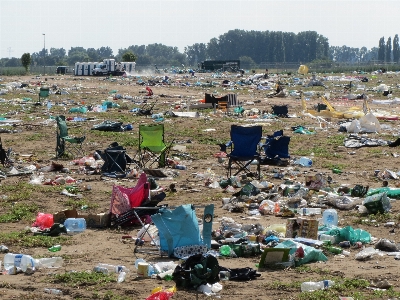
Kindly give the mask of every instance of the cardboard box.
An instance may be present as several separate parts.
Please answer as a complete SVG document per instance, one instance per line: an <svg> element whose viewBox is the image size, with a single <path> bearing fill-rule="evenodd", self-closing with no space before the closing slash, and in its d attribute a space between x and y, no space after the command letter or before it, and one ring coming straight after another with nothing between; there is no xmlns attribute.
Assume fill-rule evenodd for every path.
<svg viewBox="0 0 400 300"><path fill-rule="evenodd" d="M312 239L317 239L318 233L318 220L314 219L307 218L303 218L299 217L300 218L291 218L287 219L286 228L286 232L285 237L287 238L291 238L300 237Z"/></svg>
<svg viewBox="0 0 400 300"><path fill-rule="evenodd" d="M72 209L70 210L66 210L53 214L54 223L59 223L63 224L67 218L83 218L85 219L87 228L100 228L107 227L109 222L109 214L107 213L91 214L79 214L76 209Z"/></svg>

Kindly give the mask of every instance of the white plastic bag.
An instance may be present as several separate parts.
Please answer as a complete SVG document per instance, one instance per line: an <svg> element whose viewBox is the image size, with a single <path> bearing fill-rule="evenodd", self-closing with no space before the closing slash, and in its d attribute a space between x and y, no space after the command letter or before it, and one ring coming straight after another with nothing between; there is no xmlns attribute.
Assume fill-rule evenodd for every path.
<svg viewBox="0 0 400 300"><path fill-rule="evenodd" d="M371 113L367 113L367 114L360 118L359 121L361 129L362 132L373 133L378 133L381 131L381 127L378 119Z"/></svg>

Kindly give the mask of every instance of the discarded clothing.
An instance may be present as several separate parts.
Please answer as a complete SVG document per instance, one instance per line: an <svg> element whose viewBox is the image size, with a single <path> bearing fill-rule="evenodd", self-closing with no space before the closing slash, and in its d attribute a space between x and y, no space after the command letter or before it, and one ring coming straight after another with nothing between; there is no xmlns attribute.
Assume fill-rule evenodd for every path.
<svg viewBox="0 0 400 300"><path fill-rule="evenodd" d="M344 146L348 148L355 148L368 147L387 146L389 142L381 139L375 139L362 137L355 135L349 135L345 140L344 142Z"/></svg>

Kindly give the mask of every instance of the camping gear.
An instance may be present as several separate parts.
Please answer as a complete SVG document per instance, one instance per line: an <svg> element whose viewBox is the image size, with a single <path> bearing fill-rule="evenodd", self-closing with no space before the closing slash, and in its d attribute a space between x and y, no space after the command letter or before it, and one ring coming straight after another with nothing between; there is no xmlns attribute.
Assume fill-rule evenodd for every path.
<svg viewBox="0 0 400 300"><path fill-rule="evenodd" d="M49 87L45 86L41 86L43 87L40 87L39 94L38 93L39 98L38 102L41 103L41 99L49 97L50 93L50 91Z"/></svg>
<svg viewBox="0 0 400 300"><path fill-rule="evenodd" d="M116 177L120 178L126 176L127 169L127 164L133 163L133 159L128 155L126 153L126 149L114 142L107 148L103 152L99 150L96 150L96 153L100 155L100 157L105 161L101 169L103 175L112 177Z"/></svg>
<svg viewBox="0 0 400 300"><path fill-rule="evenodd" d="M77 156L84 156L83 149L82 150L83 143L86 137L85 136L79 137L72 137L68 135L68 128L66 123L65 116L60 115L55 118L57 123L57 138L56 153L56 157L59 158L67 154L71 155L74 159Z"/></svg>
<svg viewBox="0 0 400 300"><path fill-rule="evenodd" d="M262 126L251 126L247 127L236 125L232 125L230 135L232 140L225 144L221 144L221 151L226 151L227 147L231 147L231 152L226 154L229 159L228 164L228 178L235 176L242 172L245 172L247 176L260 178L260 163L261 159L260 154L258 151L258 146L262 136ZM251 173L250 167L252 164L256 164L257 170L256 174ZM234 174L232 175L233 164L237 164L238 168Z"/></svg>
<svg viewBox="0 0 400 300"><path fill-rule="evenodd" d="M283 130L278 130L272 135L268 135L264 144L259 145L263 148L265 155L262 160L262 164L280 165L284 165L286 163L280 159L284 158L290 158L289 149L290 137L283 135Z"/></svg>
<svg viewBox="0 0 400 300"><path fill-rule="evenodd" d="M165 167L167 154L173 144L166 145L164 138L164 124L160 124L148 125L141 124L139 127L139 148L138 150L141 167L145 167L150 168L153 164L157 162L159 167Z"/></svg>

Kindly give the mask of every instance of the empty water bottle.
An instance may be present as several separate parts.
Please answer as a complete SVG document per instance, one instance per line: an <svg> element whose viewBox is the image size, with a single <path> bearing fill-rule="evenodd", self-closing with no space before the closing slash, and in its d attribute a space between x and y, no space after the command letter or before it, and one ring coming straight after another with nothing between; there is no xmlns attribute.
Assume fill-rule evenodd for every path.
<svg viewBox="0 0 400 300"><path fill-rule="evenodd" d="M328 209L323 212L322 220L324 225L330 227L339 225L338 224L338 215L336 210L334 209Z"/></svg>
<svg viewBox="0 0 400 300"><path fill-rule="evenodd" d="M125 281L126 276L126 272L122 271L121 271L118 276L117 282L120 283L124 281Z"/></svg>
<svg viewBox="0 0 400 300"><path fill-rule="evenodd" d="M65 226L67 230L67 234L73 234L83 232L85 229L86 231L86 222L84 218L69 218L65 220L64 225Z"/></svg>
<svg viewBox="0 0 400 300"><path fill-rule="evenodd" d="M321 208L299 208L298 210L297 208L298 213L302 215L312 215L321 214Z"/></svg>
<svg viewBox="0 0 400 300"><path fill-rule="evenodd" d="M35 266L37 266L39 268L57 268L62 266L63 264L63 258L61 257L51 257L49 258L45 258L35 259Z"/></svg>
<svg viewBox="0 0 400 300"><path fill-rule="evenodd" d="M303 166L307 167L311 167L313 163L311 159L306 157L303 157L299 158L299 159L295 161L295 163L300 165Z"/></svg>
<svg viewBox="0 0 400 300"><path fill-rule="evenodd" d="M29 255L19 254L7 253L4 257L3 261L5 270L6 269L13 268L19 268L24 272L26 272L32 270L34 271L35 267L35 263L34 259L30 256Z"/></svg>
<svg viewBox="0 0 400 300"><path fill-rule="evenodd" d="M45 288L44 291L45 293L57 295L62 295L63 293L62 291L57 289L53 289Z"/></svg>
<svg viewBox="0 0 400 300"><path fill-rule="evenodd" d="M313 292L313 291L325 289L334 285L334 281L328 280L323 280L325 281L313 282L303 282L301 285L301 291L304 292Z"/></svg>

